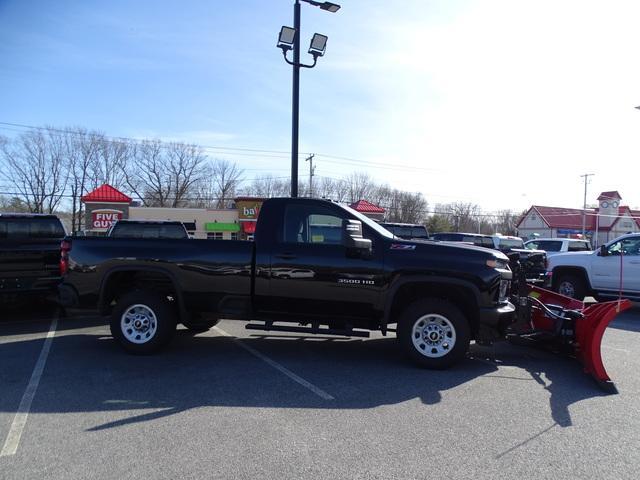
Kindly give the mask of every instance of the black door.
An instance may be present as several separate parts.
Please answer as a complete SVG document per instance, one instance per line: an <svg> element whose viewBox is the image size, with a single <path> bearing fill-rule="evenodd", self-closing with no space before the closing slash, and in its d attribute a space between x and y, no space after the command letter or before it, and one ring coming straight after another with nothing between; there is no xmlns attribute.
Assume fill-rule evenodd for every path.
<svg viewBox="0 0 640 480"><path fill-rule="evenodd" d="M329 320L359 317L371 318L378 303L382 281L382 267L381 254L374 246L372 255L365 258L351 254L342 243L342 221L348 213L330 204L324 205L300 202L286 205L284 215L284 226L271 256L269 293L271 309L283 315L302 319L324 317Z"/></svg>

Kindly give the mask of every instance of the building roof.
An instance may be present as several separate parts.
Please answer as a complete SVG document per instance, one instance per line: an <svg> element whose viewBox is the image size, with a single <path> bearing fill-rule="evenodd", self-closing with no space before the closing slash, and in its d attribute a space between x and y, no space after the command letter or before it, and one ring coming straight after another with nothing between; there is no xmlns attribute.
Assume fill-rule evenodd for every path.
<svg viewBox="0 0 640 480"><path fill-rule="evenodd" d="M579 209L533 205L520 220L516 226L520 229L520 225L532 210L539 215L542 220L547 224L549 228L570 229L582 229L583 210ZM610 231L620 218L626 213L633 217L640 228L640 211L631 210L628 206L622 206L618 208L618 216L614 222L609 226L598 225L599 231ZM598 209L590 208L586 210L586 224L585 226L587 230L595 230L596 226ZM613 192L603 192L604 194Z"/></svg>
<svg viewBox="0 0 640 480"><path fill-rule="evenodd" d="M91 192L81 197L81 201L86 202L111 203L130 203L132 199L109 184L104 184Z"/></svg>
<svg viewBox="0 0 640 480"><path fill-rule="evenodd" d="M598 201L603 200L607 200L616 199L621 200L622 197L620 196L619 192L615 191L608 191L606 192L602 192L598 198L597 199Z"/></svg>
<svg viewBox="0 0 640 480"><path fill-rule="evenodd" d="M385 213L385 209L384 209L365 200L360 199L356 202L351 204L350 207L357 211L361 213Z"/></svg>

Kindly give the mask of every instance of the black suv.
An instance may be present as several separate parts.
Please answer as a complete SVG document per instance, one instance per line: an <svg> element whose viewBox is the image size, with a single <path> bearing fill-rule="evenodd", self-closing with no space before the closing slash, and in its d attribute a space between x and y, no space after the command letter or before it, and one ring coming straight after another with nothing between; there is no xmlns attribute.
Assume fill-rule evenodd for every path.
<svg viewBox="0 0 640 480"><path fill-rule="evenodd" d="M405 239L412 239L425 240L429 239L429 234L427 229L424 225L404 223L391 223L386 222L379 224L397 237Z"/></svg>
<svg viewBox="0 0 640 480"><path fill-rule="evenodd" d="M24 214L0 213L0 298L4 300L20 295L29 293L36 294L54 294L61 279L60 264L60 250L61 242L65 236L65 231L59 219L54 215Z"/></svg>

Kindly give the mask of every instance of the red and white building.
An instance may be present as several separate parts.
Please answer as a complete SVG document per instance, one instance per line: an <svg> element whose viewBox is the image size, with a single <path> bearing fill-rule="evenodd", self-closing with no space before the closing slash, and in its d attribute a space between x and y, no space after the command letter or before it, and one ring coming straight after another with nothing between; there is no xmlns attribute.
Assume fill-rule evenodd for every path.
<svg viewBox="0 0 640 480"><path fill-rule="evenodd" d="M629 207L622 205L622 198L617 191L602 192L598 198L598 208L587 208L585 228L586 237L591 240L594 246L600 245L628 232L640 232L640 210L633 210ZM583 209L578 209L532 205L520 220L517 226L518 234L525 239L537 237L546 238L580 238L582 233L583 219Z"/></svg>

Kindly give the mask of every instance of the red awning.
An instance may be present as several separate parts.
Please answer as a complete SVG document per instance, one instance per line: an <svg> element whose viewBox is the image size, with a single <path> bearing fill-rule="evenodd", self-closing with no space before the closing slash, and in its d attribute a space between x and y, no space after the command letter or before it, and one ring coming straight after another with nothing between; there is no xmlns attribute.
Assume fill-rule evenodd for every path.
<svg viewBox="0 0 640 480"><path fill-rule="evenodd" d="M252 222L244 221L246 222L242 222L242 228L245 234L255 234L256 222Z"/></svg>

